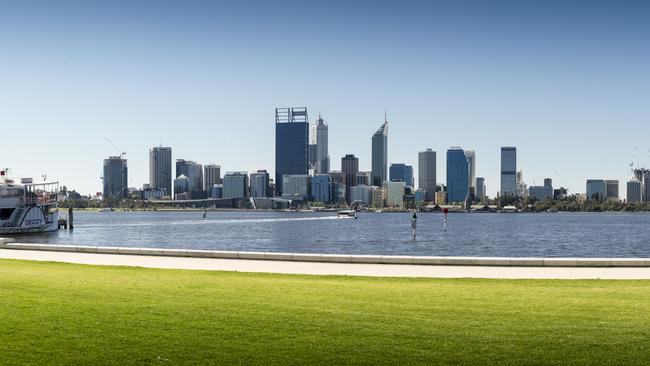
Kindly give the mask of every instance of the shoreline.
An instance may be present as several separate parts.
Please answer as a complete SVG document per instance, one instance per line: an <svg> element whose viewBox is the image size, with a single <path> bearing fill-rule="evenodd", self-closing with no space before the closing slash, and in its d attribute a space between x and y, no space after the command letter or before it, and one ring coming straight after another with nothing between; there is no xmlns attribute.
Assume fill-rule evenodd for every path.
<svg viewBox="0 0 650 366"><path fill-rule="evenodd" d="M0 238L0 249L50 252L57 253L79 253L186 258L199 258L235 260L323 263L358 264L437 266L515 267L570 268L650 268L650 258L571 258L537 257L490 257L434 256L371 255L294 253L266 252L232 251L126 247L89 246L17 243L12 238Z"/></svg>
<svg viewBox="0 0 650 366"><path fill-rule="evenodd" d="M458 278L524 280L528 279L551 280L650 280L650 268L628 267L554 267L470 266L353 263L315 262L204 258L136 255L130 254L107 254L72 252L60 252L33 250L0 249L0 259L55 262L90 265L192 270L239 272L250 273L268 273L298 275L371 277L406 278L437 278L460 279Z"/></svg>

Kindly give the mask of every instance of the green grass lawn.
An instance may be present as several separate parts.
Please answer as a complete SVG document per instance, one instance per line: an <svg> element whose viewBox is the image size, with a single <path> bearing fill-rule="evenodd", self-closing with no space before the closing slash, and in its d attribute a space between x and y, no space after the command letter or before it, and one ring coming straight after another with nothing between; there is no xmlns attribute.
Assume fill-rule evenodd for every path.
<svg viewBox="0 0 650 366"><path fill-rule="evenodd" d="M647 364L650 360L650 281L570 281L410 279L281 275L107 267L9 260L0 260L0 365L23 364L255 364L523 364Z"/></svg>

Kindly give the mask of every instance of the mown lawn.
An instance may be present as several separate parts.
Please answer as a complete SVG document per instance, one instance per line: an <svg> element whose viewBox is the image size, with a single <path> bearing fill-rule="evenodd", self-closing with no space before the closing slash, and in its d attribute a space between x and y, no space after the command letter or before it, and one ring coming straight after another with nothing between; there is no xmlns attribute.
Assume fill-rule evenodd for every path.
<svg viewBox="0 0 650 366"><path fill-rule="evenodd" d="M9 260L0 260L0 365L25 364L271 364L514 364L646 364L650 362L650 281L570 281L410 279L282 275L108 267Z"/></svg>

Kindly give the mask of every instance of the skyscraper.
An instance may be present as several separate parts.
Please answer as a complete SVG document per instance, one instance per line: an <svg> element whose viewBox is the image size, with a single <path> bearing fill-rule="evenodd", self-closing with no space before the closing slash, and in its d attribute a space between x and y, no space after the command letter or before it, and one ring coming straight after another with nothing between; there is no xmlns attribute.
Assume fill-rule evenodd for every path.
<svg viewBox="0 0 650 366"><path fill-rule="evenodd" d="M588 200L603 201L607 198L607 185L605 180L599 179L588 179L586 183L586 195Z"/></svg>
<svg viewBox="0 0 650 366"><path fill-rule="evenodd" d="M475 193L476 191L476 176L475 172L476 168L476 162L475 151L473 150L465 150L465 154L468 162L468 187L469 185L471 191L472 187Z"/></svg>
<svg viewBox="0 0 650 366"><path fill-rule="evenodd" d="M154 147L149 150L149 182L151 188L162 189L166 191L166 195L171 196L173 191L172 190L172 151L171 147L164 147Z"/></svg>
<svg viewBox="0 0 650 366"><path fill-rule="evenodd" d="M627 183L627 203L638 203L642 202L642 182L634 177L629 181Z"/></svg>
<svg viewBox="0 0 650 366"><path fill-rule="evenodd" d="M500 192L501 196L516 196L516 184L517 158L516 147L501 147L501 188Z"/></svg>
<svg viewBox="0 0 650 366"><path fill-rule="evenodd" d="M483 177L477 177L476 180L476 200L479 202L485 202L486 196L486 191L485 178Z"/></svg>
<svg viewBox="0 0 650 366"><path fill-rule="evenodd" d="M372 153L371 155L372 159L371 163L372 171L372 184L375 186L382 186L383 182L387 180L388 161L387 156L387 132L388 122L386 118L381 127L372 135Z"/></svg>
<svg viewBox="0 0 650 366"><path fill-rule="evenodd" d="M437 183L436 168L437 163L436 152L431 149L427 149L418 153L418 188L425 190L425 200L430 202L434 201Z"/></svg>
<svg viewBox="0 0 650 366"><path fill-rule="evenodd" d="M468 162L464 150L459 147L451 147L447 152L447 199L448 203L454 203L465 202L469 193L469 186L468 173L469 175Z"/></svg>
<svg viewBox="0 0 650 366"><path fill-rule="evenodd" d="M344 183L346 186L346 194L345 198L348 203L351 203L350 198L350 191L352 187L357 185L357 175L359 172L359 159L352 154L346 154L341 160L341 165L342 171L344 175Z"/></svg>
<svg viewBox="0 0 650 366"><path fill-rule="evenodd" d="M314 174L325 174L329 173L330 158L328 152L328 126L319 114L318 120L310 126L310 163L314 170Z"/></svg>
<svg viewBox="0 0 650 366"><path fill-rule="evenodd" d="M212 188L215 184L222 184L221 174L220 176L221 166L213 164L209 164L204 166L204 189L206 192L210 192Z"/></svg>
<svg viewBox="0 0 650 366"><path fill-rule="evenodd" d="M633 174L636 179L641 182L642 186L642 202L650 202L650 170L643 168L638 168L633 170Z"/></svg>
<svg viewBox="0 0 650 366"><path fill-rule="evenodd" d="M112 156L103 161L103 197L105 198L123 199L128 197L128 175L127 160L122 158L119 156Z"/></svg>
<svg viewBox="0 0 650 366"><path fill-rule="evenodd" d="M303 107L297 108L276 108L275 113L276 133L275 156L275 177L276 195L281 196L283 187L283 175L301 175L308 174L309 168L309 124L308 120L307 109Z"/></svg>

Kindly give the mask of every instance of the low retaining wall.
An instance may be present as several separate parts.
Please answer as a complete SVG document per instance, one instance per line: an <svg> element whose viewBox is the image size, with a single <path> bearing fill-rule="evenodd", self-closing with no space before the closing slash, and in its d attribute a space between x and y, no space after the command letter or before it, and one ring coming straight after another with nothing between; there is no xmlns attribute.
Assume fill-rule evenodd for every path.
<svg viewBox="0 0 650 366"><path fill-rule="evenodd" d="M429 256L397 256L363 255L315 254L260 252L222 251L171 249L149 248L79 246L35 244L14 243L12 239L0 239L0 248L16 250L31 250L88 253L184 257L231 259L315 262L388 264L433 265L484 266L543 267L650 267L650 258L528 258L506 257L451 257Z"/></svg>

